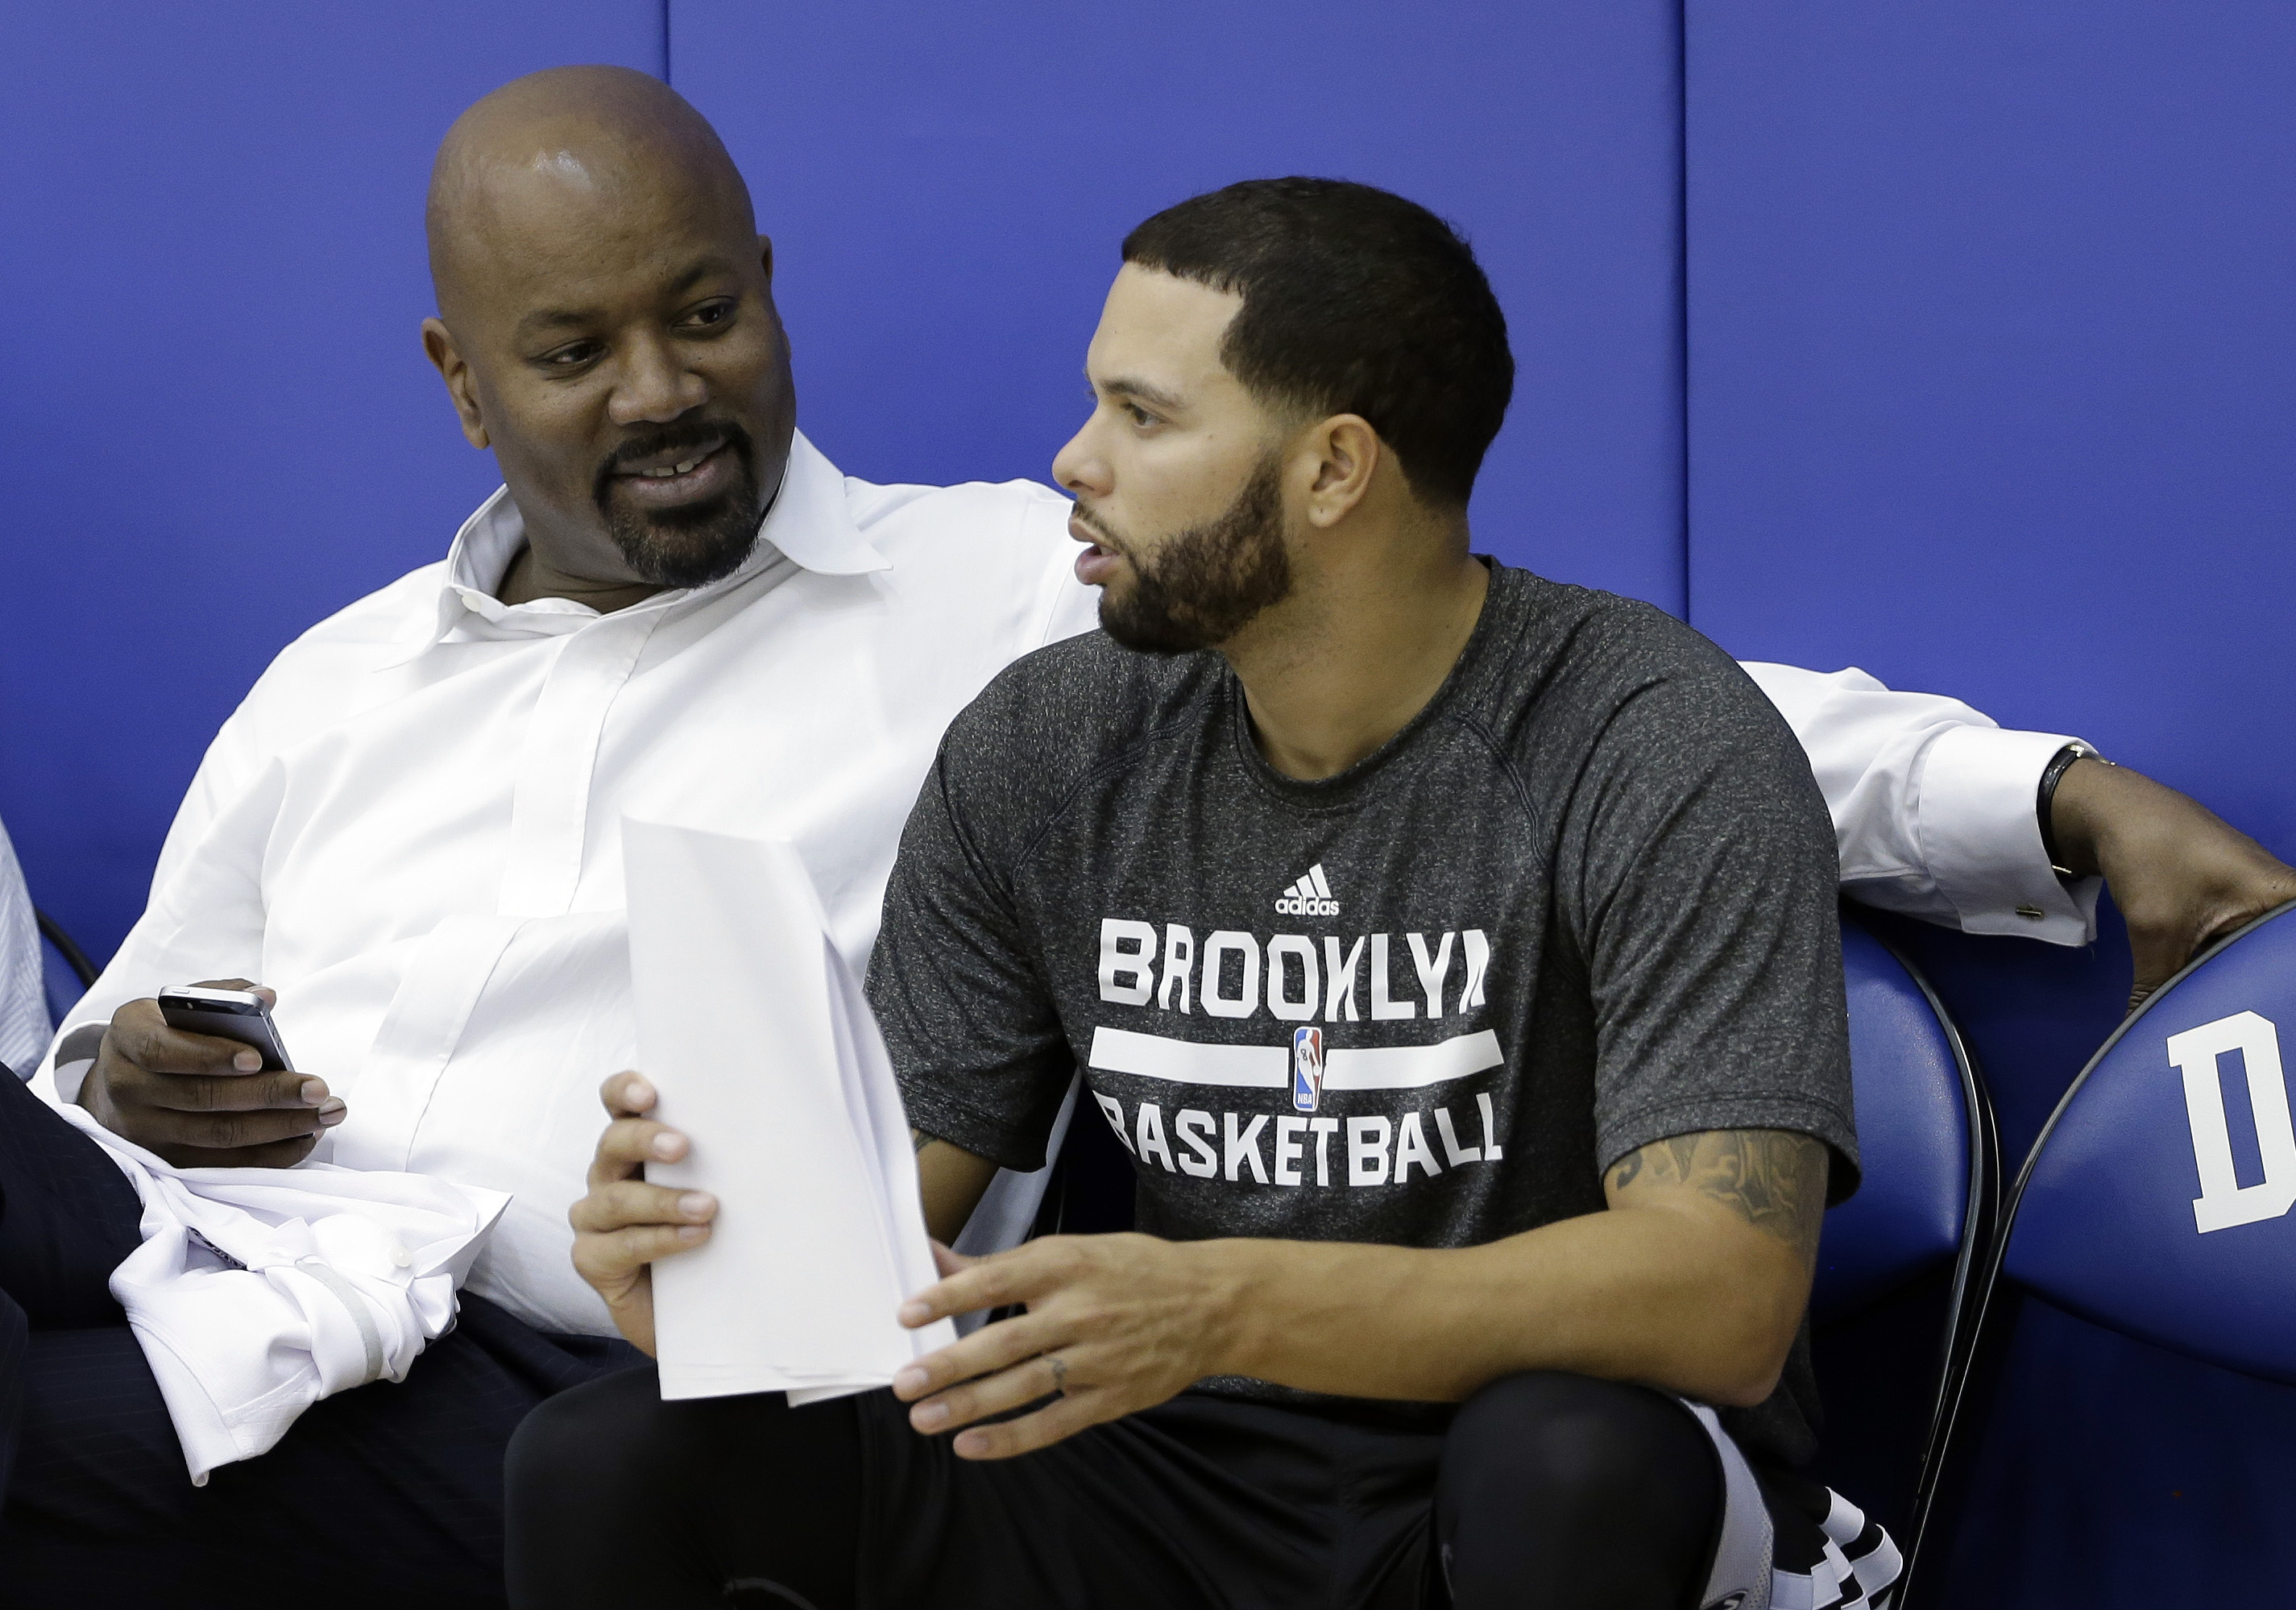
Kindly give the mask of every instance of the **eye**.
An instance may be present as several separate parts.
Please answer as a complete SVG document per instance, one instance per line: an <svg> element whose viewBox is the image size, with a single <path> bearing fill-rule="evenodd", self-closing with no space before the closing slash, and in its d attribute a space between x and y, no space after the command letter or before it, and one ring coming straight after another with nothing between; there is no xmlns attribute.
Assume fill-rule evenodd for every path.
<svg viewBox="0 0 2296 1610"><path fill-rule="evenodd" d="M703 304L691 311L681 322L684 326L693 329L708 330L720 327L732 320L737 309L737 302L732 299L718 299Z"/></svg>
<svg viewBox="0 0 2296 1610"><path fill-rule="evenodd" d="M546 369L569 370L580 367L593 361L604 352L603 343L586 340L569 343L542 355L537 361Z"/></svg>
<svg viewBox="0 0 2296 1610"><path fill-rule="evenodd" d="M1121 405L1123 411L1129 416L1136 426L1144 429L1163 423L1157 416L1150 413L1136 402L1127 402Z"/></svg>

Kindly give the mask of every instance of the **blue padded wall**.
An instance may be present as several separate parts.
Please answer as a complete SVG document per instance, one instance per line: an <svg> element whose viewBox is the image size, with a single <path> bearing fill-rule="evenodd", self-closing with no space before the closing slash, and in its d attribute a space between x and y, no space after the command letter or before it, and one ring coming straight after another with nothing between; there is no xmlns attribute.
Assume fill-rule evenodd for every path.
<svg viewBox="0 0 2296 1610"><path fill-rule="evenodd" d="M1301 170L1362 177L1423 198L1470 228L1506 301L1523 376L1474 512L1481 544L1512 559L1682 609L1677 13L1665 0L1571 0L1453 5L1398 47L1385 8L1176 4L1153 21L1111 6L763 5L745 0L497 0L317 8L232 0L209 6L36 7L12 19L0 157L17 212L0 247L0 294L25 313L0 328L12 532L56 563L24 564L0 603L0 804L39 897L101 957L134 919L161 834L208 735L271 654L304 626L442 549L455 522L492 483L490 462L463 447L414 338L430 302L420 236L420 192L435 141L463 104L517 73L567 61L618 61L669 75L722 127L778 237L807 427L853 472L889 480L1040 477L1078 414L1080 358L1124 229L1162 203L1247 174Z"/></svg>
<svg viewBox="0 0 2296 1610"><path fill-rule="evenodd" d="M2280 738L2296 675L2276 639L2296 572L2296 322L2289 317L2296 250L2296 126L2285 114L2296 68L2296 12L2260 0L2194 8L2128 0L1944 0L1923 6L1691 0L1685 45L1690 620L1736 653L1831 667L1855 662L1897 685L1963 695L2009 724L2081 733L2115 756L2200 797L2284 857L2296 855L2296 766ZM2196 1558L2234 1582L2273 1528L2224 1493L2284 1451L2285 1409L2244 1378L2187 1365L2036 1304L2002 1365L2008 1388L1979 1435L1968 1502L1925 1601L1969 1606L2202 1603ZM1895 925L1970 1035L1996 1092L2013 1169L2067 1082L2116 1022L2128 973L2122 934L2112 919L2089 955Z"/></svg>
<svg viewBox="0 0 2296 1610"><path fill-rule="evenodd" d="M12 6L0 79L0 182L10 212L0 239L0 452L7 467L9 581L0 591L0 807L38 899L101 960L139 913L157 845L208 739L269 657L316 620L409 568L439 558L463 514L496 483L490 460L466 447L419 343L418 323L431 308L422 235L422 197L434 144L462 106L510 77L558 62L605 60L660 70L662 0L406 0L348 6L209 0L201 4Z"/></svg>
<svg viewBox="0 0 2296 1610"><path fill-rule="evenodd" d="M2296 572L2296 322L2287 317L2296 215L2279 202L2296 178L2296 127L2283 113L2296 52L2296 12L2263 0L2194 10L2133 0L1874 7L1764 0L1686 9L1690 619L1737 654L1828 667L1857 663L1896 686L1955 693L2011 725L2071 732L2205 801L2284 856L2296 855L2296 790L2271 717L2296 697L2296 662L2268 650ZM2013 1160L2115 1018L2127 973L2117 931L2087 959L2013 943L1917 945L1993 1077Z"/></svg>
<svg viewBox="0 0 2296 1610"><path fill-rule="evenodd" d="M849 472L881 480L1039 479L1083 414L1082 356L1128 229L1160 207L1238 178L1300 172L1363 179L1404 192L1464 226L1497 284L1521 371L1511 419L1488 464L1472 512L1479 546L1549 573L1681 606L1678 292L1678 15L1672 0L1465 0L1404 14L1368 0L1320 5L1178 0L1149 12L1089 0L943 8L877 0L826 7L724 0L671 0L671 79L724 133L777 241L780 300L793 335L804 427Z"/></svg>
<svg viewBox="0 0 2296 1610"><path fill-rule="evenodd" d="M1694 0L1688 9L1692 618L1737 653L1827 665L1857 662L1896 685L1948 687L2012 725L2078 730L2113 755L2196 793L2284 854L2296 853L2296 796L2276 716L2296 702L2296 661L2276 651L2296 571L2296 123L2286 113L2296 68L2296 10L2273 0L2180 7L2143 0L1945 0L1919 6L1841 5L1817 0Z"/></svg>

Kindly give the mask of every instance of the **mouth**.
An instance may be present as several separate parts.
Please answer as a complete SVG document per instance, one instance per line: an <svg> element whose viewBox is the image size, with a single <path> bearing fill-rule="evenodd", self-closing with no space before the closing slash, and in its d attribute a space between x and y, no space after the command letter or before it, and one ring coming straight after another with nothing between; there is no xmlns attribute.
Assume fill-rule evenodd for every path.
<svg viewBox="0 0 2296 1610"><path fill-rule="evenodd" d="M610 479L634 501L650 509L669 509L721 496L739 472L729 436L720 436L709 445L686 445L650 455L617 467Z"/></svg>
<svg viewBox="0 0 2296 1610"><path fill-rule="evenodd" d="M1073 539L1086 546L1085 552L1079 554L1074 564L1074 571L1080 583L1088 586L1103 586L1113 578L1123 561L1123 555L1107 544L1103 535L1083 522L1079 514L1072 511L1068 522L1069 533Z"/></svg>

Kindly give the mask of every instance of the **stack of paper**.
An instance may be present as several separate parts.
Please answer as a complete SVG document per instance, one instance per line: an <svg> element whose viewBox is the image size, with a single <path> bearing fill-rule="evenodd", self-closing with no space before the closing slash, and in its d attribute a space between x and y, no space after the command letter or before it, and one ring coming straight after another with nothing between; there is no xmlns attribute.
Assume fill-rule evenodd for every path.
<svg viewBox="0 0 2296 1610"><path fill-rule="evenodd" d="M623 828L631 962L641 1069L660 1093L657 1116L688 1136L692 1150L678 1164L649 1164L650 1181L714 1193L721 1206L709 1242L654 1265L653 1289L661 1394L668 1400L784 1390L794 1404L884 1385L903 1365L955 1339L947 1320L914 1332L897 1324L898 1306L935 1280L908 1128L883 1042L859 986L833 947L814 885L791 845L625 818Z"/></svg>

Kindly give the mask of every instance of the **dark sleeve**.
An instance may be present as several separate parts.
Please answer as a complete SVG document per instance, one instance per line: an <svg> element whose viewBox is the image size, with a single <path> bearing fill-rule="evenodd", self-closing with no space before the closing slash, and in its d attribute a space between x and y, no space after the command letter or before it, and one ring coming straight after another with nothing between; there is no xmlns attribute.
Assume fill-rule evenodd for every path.
<svg viewBox="0 0 2296 1610"><path fill-rule="evenodd" d="M1857 1169L1837 907L1838 861L1830 820L1805 757L1773 707L1717 650L1710 664L1653 679L1611 714L1575 796L1565 837L1578 850L1575 921L1597 1021L1597 1142L1603 1167L1659 1138L1699 1131L1759 1128L1808 1133L1834 1150L1829 1196L1838 1202L1855 1188Z"/></svg>
<svg viewBox="0 0 2296 1610"><path fill-rule="evenodd" d="M1045 1143L1073 1073L1073 1062L1040 967L1015 911L1007 869L997 865L997 847L1015 842L1013 817L1021 802L998 795L993 757L971 756L966 735L980 724L962 719L947 739L905 827L866 983L913 1126L1011 1169L1032 1170L1045 1163Z"/></svg>

